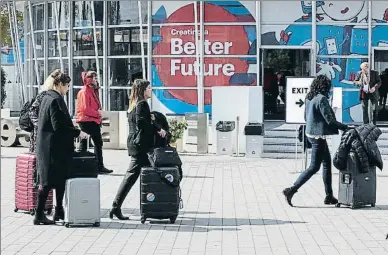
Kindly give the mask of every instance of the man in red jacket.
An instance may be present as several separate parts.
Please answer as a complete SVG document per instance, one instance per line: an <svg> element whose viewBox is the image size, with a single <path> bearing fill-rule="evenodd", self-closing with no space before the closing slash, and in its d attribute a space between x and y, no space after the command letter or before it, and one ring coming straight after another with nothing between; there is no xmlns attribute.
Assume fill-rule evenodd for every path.
<svg viewBox="0 0 388 255"><path fill-rule="evenodd" d="M90 135L94 143L94 151L96 155L98 162L98 170L100 174L112 173L114 171L105 168L103 163L102 148L103 144L101 132L101 125L103 112L99 98L99 88L97 80L97 74L92 71L87 72L82 72L83 87L78 93L77 98L76 117L76 121L82 131ZM82 139L81 144L81 151L86 151L86 147L87 141Z"/></svg>

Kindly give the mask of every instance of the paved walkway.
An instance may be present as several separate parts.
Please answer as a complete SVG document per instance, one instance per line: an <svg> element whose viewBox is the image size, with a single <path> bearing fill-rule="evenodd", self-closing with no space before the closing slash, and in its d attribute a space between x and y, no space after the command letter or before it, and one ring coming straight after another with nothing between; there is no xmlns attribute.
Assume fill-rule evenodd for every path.
<svg viewBox="0 0 388 255"><path fill-rule="evenodd" d="M384 239L388 231L388 173L379 174L378 182L377 203L375 208L353 210L323 205L324 193L322 179L319 173L295 195L293 202L298 207L290 208L284 201L281 190L295 180L295 162L291 160L274 160L270 159L250 160L242 158L207 156L191 156L183 157L185 175L182 186L184 208L180 213L178 220L173 225L157 221L140 225L139 206L139 188L138 183L130 193L123 206L125 213L131 215L131 221L123 222L108 219L108 210L129 161L126 151L103 151L107 166L115 170L113 175L99 177L101 181L101 192L102 222L100 228L66 228L62 226L32 226L32 216L19 212L14 214L14 186L15 156L27 149L15 148L1 148L1 254L131 254L242 254L309 254L342 254L388 254L388 240ZM336 171L333 177L335 194L338 189L338 176Z"/></svg>

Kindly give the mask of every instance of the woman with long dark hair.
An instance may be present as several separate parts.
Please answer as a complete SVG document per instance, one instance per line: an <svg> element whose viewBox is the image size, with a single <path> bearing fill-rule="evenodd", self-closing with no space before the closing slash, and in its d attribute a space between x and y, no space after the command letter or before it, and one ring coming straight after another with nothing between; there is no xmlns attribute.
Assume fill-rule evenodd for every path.
<svg viewBox="0 0 388 255"><path fill-rule="evenodd" d="M127 220L130 218L122 215L121 208L122 204L130 190L137 180L140 174L141 168L150 165L147 154L154 146L154 136L156 133L163 137L166 135L166 131L160 128L161 127L152 122L150 108L146 100L150 98L152 92L150 84L147 80L137 79L132 86L128 112L129 132L127 142L128 153L131 158L129 167L119 188L116 196L114 200L109 215L112 220L114 214L119 220Z"/></svg>
<svg viewBox="0 0 388 255"><path fill-rule="evenodd" d="M300 175L292 187L284 189L283 192L289 205L293 206L291 201L293 196L303 184L307 182L313 175L319 171L321 164L323 165L323 181L324 183L326 196L324 200L324 204L335 204L339 201L334 197L332 187L332 176L331 167L332 165L330 152L327 144L326 137L332 135L339 134L338 130L346 130L348 126L337 121L334 113L329 103L328 97L332 86L330 79L323 75L318 75L313 81L311 85L310 90L306 97L305 115L306 125L306 135L312 145L311 162L309 167L303 172Z"/></svg>

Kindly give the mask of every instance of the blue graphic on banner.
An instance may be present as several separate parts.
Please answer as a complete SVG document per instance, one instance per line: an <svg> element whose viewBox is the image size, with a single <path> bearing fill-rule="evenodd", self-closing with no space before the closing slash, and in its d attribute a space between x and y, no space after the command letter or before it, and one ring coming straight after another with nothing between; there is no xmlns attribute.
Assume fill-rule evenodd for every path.
<svg viewBox="0 0 388 255"><path fill-rule="evenodd" d="M357 73L360 69L360 63L368 61L368 27L366 22L368 18L361 15L366 9L365 1L353 2L337 1L317 1L317 55L323 55L328 57L323 58L317 57L317 75L322 74L328 76L332 81L334 87L339 87L357 90L353 83ZM302 23L311 21L312 15L311 1L301 1L303 16L295 20L293 24L288 25L284 30L279 31L269 32L262 34L262 44L267 45L286 45L290 46L311 45L312 41L311 25ZM343 122L353 122L355 118L351 116L351 108L360 105L358 91L343 91ZM388 26L382 26L376 25L372 27L372 46L388 46ZM374 18L373 21L379 24L386 24L388 20L388 4L387 9L382 11L382 18ZM338 56L361 56L358 58L338 58ZM346 22L358 23L361 25L340 25ZM325 20L331 23L339 23L338 25L328 24L324 24ZM276 43L276 33L280 33L278 43Z"/></svg>

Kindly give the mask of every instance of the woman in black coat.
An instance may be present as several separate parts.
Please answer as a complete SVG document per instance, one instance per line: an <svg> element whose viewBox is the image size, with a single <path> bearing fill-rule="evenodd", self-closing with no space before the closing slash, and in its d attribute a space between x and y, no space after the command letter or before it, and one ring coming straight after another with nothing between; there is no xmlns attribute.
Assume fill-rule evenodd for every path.
<svg viewBox="0 0 388 255"><path fill-rule="evenodd" d="M42 100L40 105L36 145L37 164L39 185L38 202L36 213L33 223L36 225L43 224L53 224L60 219L64 219L64 212L62 204L65 188L65 183L68 170L68 163L74 150L74 138L79 136L86 137L86 134L82 132L74 126L63 97L69 89L70 77L59 70L55 70L51 75L51 79L46 80L46 84L49 88ZM56 189L56 206L53 221L49 220L44 213L44 208L50 189Z"/></svg>
<svg viewBox="0 0 388 255"><path fill-rule="evenodd" d="M165 138L166 132L160 126L152 122L150 109L146 100L150 98L152 93L149 81L140 79L136 79L131 89L130 105L128 111L129 133L127 141L128 153L131 158L129 167L115 197L109 216L112 220L114 214L119 220L128 220L129 218L122 215L121 208L122 204L130 190L137 180L140 174L141 168L150 164L148 158L147 153L154 147L154 136L156 133Z"/></svg>

